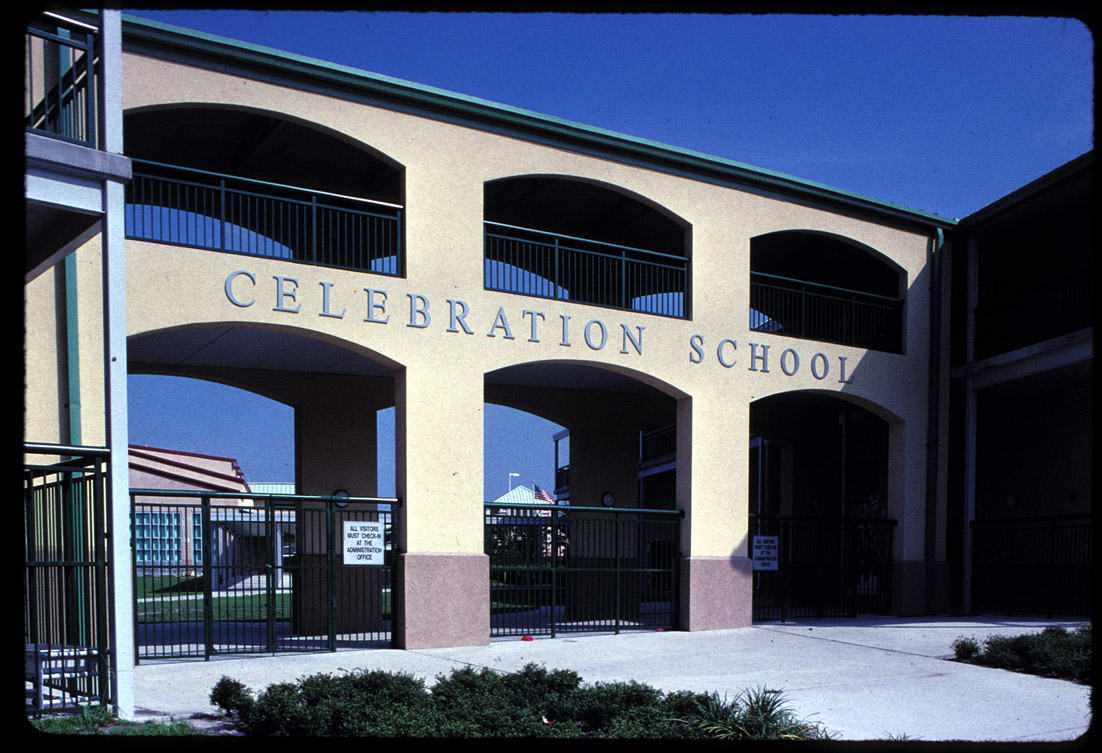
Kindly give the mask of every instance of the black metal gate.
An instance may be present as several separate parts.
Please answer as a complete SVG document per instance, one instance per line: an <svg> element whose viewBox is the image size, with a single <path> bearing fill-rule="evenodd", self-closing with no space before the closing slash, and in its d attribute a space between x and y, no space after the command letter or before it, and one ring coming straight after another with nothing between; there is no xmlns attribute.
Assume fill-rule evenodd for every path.
<svg viewBox="0 0 1102 753"><path fill-rule="evenodd" d="M21 538L24 552L23 596L24 612L25 671L28 713L76 708L85 704L106 704L111 701L107 670L113 660L108 641L108 522L105 485L109 452L103 448L71 447L27 444L26 454L61 456L59 462L24 465L23 529Z"/></svg>
<svg viewBox="0 0 1102 753"><path fill-rule="evenodd" d="M485 506L485 550L490 559L491 601L491 636L555 634L566 632L615 632L643 629L668 629L676 627L680 523L681 511L590 508L538 505L517 505L506 508Z"/></svg>
<svg viewBox="0 0 1102 753"><path fill-rule="evenodd" d="M1091 615L1093 518L1088 514L981 521L971 522L973 549L973 611L1013 614Z"/></svg>
<svg viewBox="0 0 1102 753"><path fill-rule="evenodd" d="M776 537L776 569L754 569L753 620L782 620L798 618L849 617L859 613L888 614L891 608L892 532L897 521L861 519L750 515L750 532L752 537Z"/></svg>
<svg viewBox="0 0 1102 753"><path fill-rule="evenodd" d="M393 499L319 497L131 489L136 659L193 657L207 659L216 654L272 653L282 651L334 651L341 647L389 644L391 637L391 595Z"/></svg>

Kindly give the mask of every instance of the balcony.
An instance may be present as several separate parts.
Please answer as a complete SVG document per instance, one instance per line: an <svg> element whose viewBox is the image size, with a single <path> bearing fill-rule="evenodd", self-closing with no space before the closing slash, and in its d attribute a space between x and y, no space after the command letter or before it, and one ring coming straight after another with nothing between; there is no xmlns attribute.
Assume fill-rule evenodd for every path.
<svg viewBox="0 0 1102 753"><path fill-rule="evenodd" d="M982 305L976 309L976 358L981 359L1015 350L1093 326L1093 281L1089 272L1079 277L1062 279L1040 285L1028 290L997 290L1000 299Z"/></svg>
<svg viewBox="0 0 1102 753"><path fill-rule="evenodd" d="M146 161L134 160L134 176L126 191L126 238L394 276L404 273L401 230L403 209L399 205Z"/></svg>
<svg viewBox="0 0 1102 753"><path fill-rule="evenodd" d="M26 32L25 63L24 125L27 131L91 147L97 147L95 78L94 71L96 28L52 14L44 14L42 18L29 25Z"/></svg>
<svg viewBox="0 0 1102 753"><path fill-rule="evenodd" d="M570 478L570 467L568 464L555 469L555 484L554 493L556 496L569 494Z"/></svg>
<svg viewBox="0 0 1102 753"><path fill-rule="evenodd" d="M686 304L690 262L684 257L631 247L487 221L484 236L485 260L485 289L675 318L687 318Z"/></svg>
<svg viewBox="0 0 1102 753"><path fill-rule="evenodd" d="M750 330L894 353L902 353L902 324L903 302L896 298L762 273L752 272L750 276Z"/></svg>
<svg viewBox="0 0 1102 753"><path fill-rule="evenodd" d="M641 472L656 468L663 469L676 461L676 428L674 424L654 430L641 432L639 440L639 465Z"/></svg>

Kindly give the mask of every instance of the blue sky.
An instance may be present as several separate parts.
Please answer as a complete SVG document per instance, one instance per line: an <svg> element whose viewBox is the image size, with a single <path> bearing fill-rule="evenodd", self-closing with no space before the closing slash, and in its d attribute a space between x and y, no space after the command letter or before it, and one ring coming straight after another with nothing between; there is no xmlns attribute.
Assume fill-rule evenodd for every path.
<svg viewBox="0 0 1102 753"><path fill-rule="evenodd" d="M399 78L717 156L951 218L961 218L1093 148L1093 38L1089 29L1076 19L1013 17L747 15L194 11L132 11L143 17ZM131 377L131 442L236 456L252 481L292 480L290 410L225 394L224 389L160 377ZM551 424L487 406L489 435L506 439L486 446L486 496L491 499L507 491L511 471L525 484L552 485ZM169 405L204 406L207 424L190 428L166 411ZM393 482L390 473L380 479L383 494ZM258 422L247 432L238 430L243 421Z"/></svg>

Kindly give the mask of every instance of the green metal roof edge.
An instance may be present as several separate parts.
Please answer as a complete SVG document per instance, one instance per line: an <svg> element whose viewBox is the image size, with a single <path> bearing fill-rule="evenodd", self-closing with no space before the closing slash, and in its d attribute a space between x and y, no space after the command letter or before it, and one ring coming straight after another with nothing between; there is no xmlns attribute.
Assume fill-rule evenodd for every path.
<svg viewBox="0 0 1102 753"><path fill-rule="evenodd" d="M179 48L188 51L276 69L280 71L348 86L387 98L397 99L478 119L615 151L757 186L840 205L929 227L952 228L958 221L840 189L710 155L567 120L479 98L245 42L123 14L123 36Z"/></svg>
<svg viewBox="0 0 1102 753"><path fill-rule="evenodd" d="M1014 209L1018 205L1064 181L1090 169L1093 165L1093 148L1010 193L994 201L960 220L957 226L960 230L970 230Z"/></svg>

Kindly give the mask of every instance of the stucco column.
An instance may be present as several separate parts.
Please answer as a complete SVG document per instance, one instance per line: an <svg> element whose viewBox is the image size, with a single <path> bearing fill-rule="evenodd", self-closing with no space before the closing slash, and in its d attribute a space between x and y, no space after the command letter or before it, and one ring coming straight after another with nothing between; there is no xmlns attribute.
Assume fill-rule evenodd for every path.
<svg viewBox="0 0 1102 753"><path fill-rule="evenodd" d="M749 407L742 400L716 389L677 402L677 505L686 512L681 534L680 624L683 629L694 631L750 626L752 619L752 574L748 551L748 505L749 471L748 465Z"/></svg>
<svg viewBox="0 0 1102 753"><path fill-rule="evenodd" d="M377 454L376 409L368 402L352 396L316 394L309 402L295 407L295 430L297 493L312 495L330 495L340 489L352 496L372 497L377 495Z"/></svg>
<svg viewBox="0 0 1102 753"><path fill-rule="evenodd" d="M396 378L396 487L399 500L397 556L395 566L395 606L394 634L397 647L409 649L486 644L489 639L489 562L483 547L483 372L456 362L441 354L400 372Z"/></svg>
<svg viewBox="0 0 1102 753"><path fill-rule="evenodd" d="M925 613L925 545L926 461L925 444L927 440L925 421L917 418L910 421L892 423L889 428L888 491L889 515L899 521L893 535L892 613L898 615L912 615Z"/></svg>
<svg viewBox="0 0 1102 753"><path fill-rule="evenodd" d="M573 506L588 507L602 507L602 495L607 492L614 494L616 507L635 508L639 507L638 482L638 444L639 428L635 425L614 424L608 421L597 420L586 423L578 429L571 431L570 501ZM601 419L605 416L594 410Z"/></svg>

